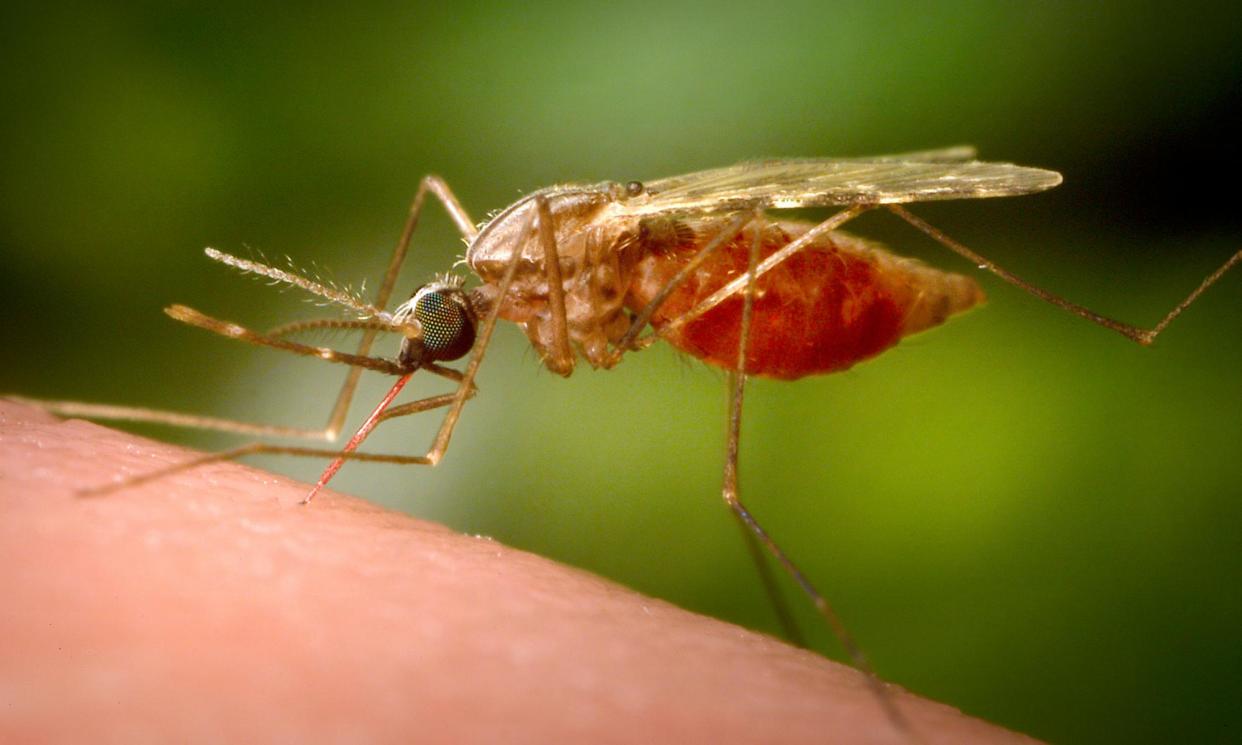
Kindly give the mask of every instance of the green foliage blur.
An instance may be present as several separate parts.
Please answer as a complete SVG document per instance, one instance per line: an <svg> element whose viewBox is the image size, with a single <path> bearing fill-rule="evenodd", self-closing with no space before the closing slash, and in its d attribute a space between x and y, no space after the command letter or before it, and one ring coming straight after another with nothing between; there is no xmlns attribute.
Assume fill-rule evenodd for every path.
<svg viewBox="0 0 1242 745"><path fill-rule="evenodd" d="M282 260L350 285L377 281L421 175L441 173L478 220L529 190L558 181L654 178L758 157L868 155L970 142L984 157L1062 170L1066 184L1038 197L914 206L913 211L1027 279L1125 321L1152 323L1242 243L1237 187L1242 81L1242 5L942 3L755 3L732 10L690 3L317 4L159 2L8 7L0 12L3 99L0 219L0 392L160 407L316 427L325 418L343 371L211 337L167 320L159 309L175 301L260 328L324 312L295 293L275 290L205 260L203 246ZM1234 274L1177 322L1153 349L1143 349L982 276L990 304L841 375L749 387L743 439L742 493L761 521L830 597L886 679L1009 727L1060 743L1224 742L1234 738L1242 687L1242 374L1242 274ZM446 461L435 470L347 465L334 487L587 569L682 606L774 633L777 628L732 520L719 501L725 398L722 375L659 345L609 372L585 368L566 381L541 369L520 332L501 327ZM416 236L402 291L453 265L464 249L442 211L433 206ZM852 229L949 269L974 270L890 217L869 215ZM438 419L389 424L372 441L376 452L422 452ZM815 646L841 656L802 598L785 588ZM210 449L232 439L146 427L141 432ZM323 464L273 459L259 465L311 479ZM366 383L358 407L374 402L386 380ZM415 394L444 390L443 380L427 379Z"/></svg>

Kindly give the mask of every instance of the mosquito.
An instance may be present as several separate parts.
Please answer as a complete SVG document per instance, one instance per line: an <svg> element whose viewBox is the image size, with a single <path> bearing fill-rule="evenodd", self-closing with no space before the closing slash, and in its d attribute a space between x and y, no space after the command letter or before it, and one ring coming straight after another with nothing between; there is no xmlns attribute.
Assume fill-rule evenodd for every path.
<svg viewBox="0 0 1242 745"><path fill-rule="evenodd" d="M973 147L958 147L881 157L757 161L651 181L556 185L530 193L477 226L445 182L433 174L422 179L405 226L373 301L275 266L207 249L209 259L310 293L349 312L350 316L293 322L262 333L178 304L165 309L171 318L223 336L351 366L324 428L310 430L135 408L60 401L31 401L59 414L160 423L252 435L336 441L364 368L396 376L396 382L340 450L252 443L104 485L97 492L135 485L205 464L263 452L332 459L303 501L309 503L349 459L435 466L444 456L499 318L523 329L545 368L565 377L571 374L579 356L594 368L611 368L627 354L661 340L726 372L728 405L721 497L740 525L768 593L789 634L796 639L767 564L766 552L811 600L894 724L906 730L905 720L833 607L744 505L738 489L739 437L746 381L751 375L787 380L844 370L981 303L985 296L976 282L965 275L942 271L838 230L866 211L884 208L969 262L1042 300L1146 346L1242 257L1238 251L1150 329L1124 324L1034 286L959 243L901 206L913 202L1027 195L1057 186L1063 178L1055 171L976 160ZM419 287L392 311L386 309L428 195L440 201L467 244L464 260L480 282L467 290L464 278L445 275ZM356 450L382 421L440 408L446 411L431 445L422 455L374 454ZM322 328L361 331L361 341L353 354L297 342L288 337ZM454 392L394 405L399 392L419 370L455 381ZM819 222L775 219L769 211L837 206L838 212ZM381 332L400 337L393 359L370 354ZM462 371L442 365L470 355Z"/></svg>

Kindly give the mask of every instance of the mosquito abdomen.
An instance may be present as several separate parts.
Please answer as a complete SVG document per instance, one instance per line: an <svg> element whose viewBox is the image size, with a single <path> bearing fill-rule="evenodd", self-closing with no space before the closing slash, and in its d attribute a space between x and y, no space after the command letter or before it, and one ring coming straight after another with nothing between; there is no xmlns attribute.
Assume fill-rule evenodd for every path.
<svg viewBox="0 0 1242 745"><path fill-rule="evenodd" d="M938 270L913 260L895 256L877 245L837 231L824 236L757 279L745 368L748 374L787 379L844 370L893 346L904 336L929 328L983 301L985 295L971 278ZM756 230L762 230L760 252L764 258L804 233L814 224L790 221L760 223L752 222L697 269L663 304L650 322L658 331L734 278L744 275ZM626 304L633 310L641 309L720 229L719 220L690 222L691 231L650 231L651 235L665 237L648 245L631 282ZM739 293L680 327L671 328L664 338L676 347L715 366L736 370L743 298Z"/></svg>

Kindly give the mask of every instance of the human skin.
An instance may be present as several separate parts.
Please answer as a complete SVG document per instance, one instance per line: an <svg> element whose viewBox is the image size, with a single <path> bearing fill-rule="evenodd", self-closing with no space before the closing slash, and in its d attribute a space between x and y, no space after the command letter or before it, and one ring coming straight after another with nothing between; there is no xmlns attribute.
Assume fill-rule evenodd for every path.
<svg viewBox="0 0 1242 745"><path fill-rule="evenodd" d="M242 465L220 462L98 497L79 497L76 490L186 459L190 452L81 421L63 421L23 404L0 403L0 742L314 742L527 743L1031 743L1026 738L890 686L910 733L893 728L860 672L761 634L675 608L579 570L325 490L308 506L298 506L308 486Z"/></svg>

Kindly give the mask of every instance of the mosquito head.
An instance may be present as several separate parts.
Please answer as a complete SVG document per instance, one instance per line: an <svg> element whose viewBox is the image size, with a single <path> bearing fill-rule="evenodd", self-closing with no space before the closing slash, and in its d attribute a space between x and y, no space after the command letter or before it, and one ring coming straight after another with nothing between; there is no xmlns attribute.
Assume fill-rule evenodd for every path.
<svg viewBox="0 0 1242 745"><path fill-rule="evenodd" d="M394 322L407 328L397 359L402 366L414 371L429 362L456 360L468 353L475 340L477 315L469 297L462 287L462 279L455 277L444 277L419 287L407 301L397 308L393 315Z"/></svg>

